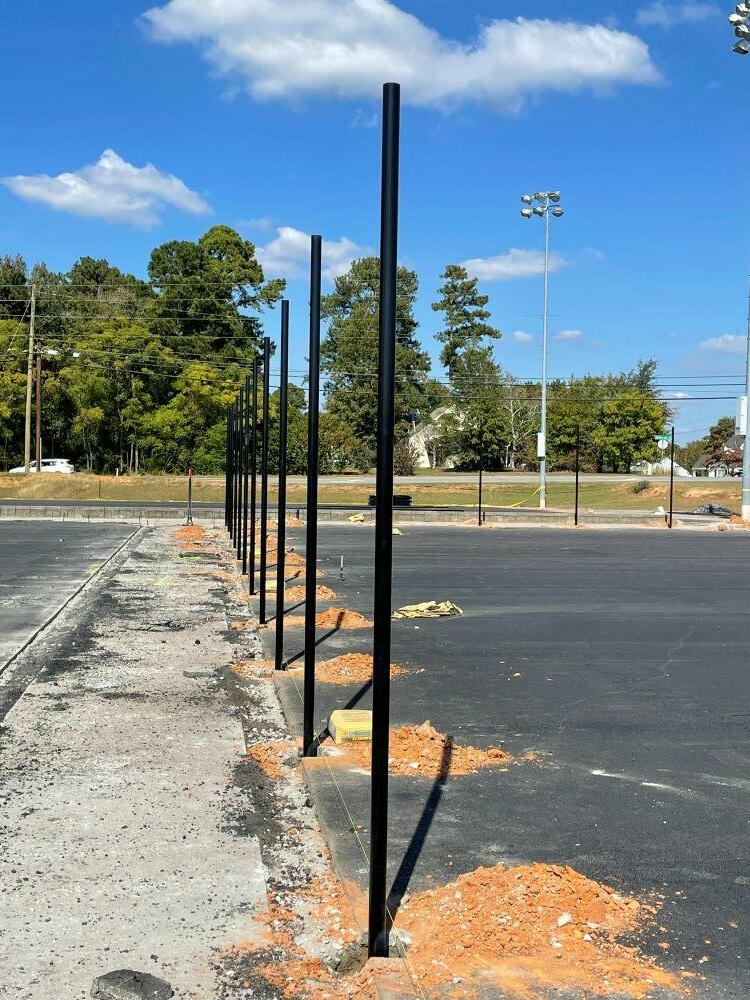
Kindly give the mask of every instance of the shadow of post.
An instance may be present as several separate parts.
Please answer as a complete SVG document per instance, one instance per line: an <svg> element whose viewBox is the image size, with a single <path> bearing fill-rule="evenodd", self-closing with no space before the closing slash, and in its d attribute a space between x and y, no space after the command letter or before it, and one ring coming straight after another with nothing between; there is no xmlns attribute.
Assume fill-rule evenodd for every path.
<svg viewBox="0 0 750 1000"><path fill-rule="evenodd" d="M451 766L454 746L452 735L448 733L442 755L439 772L424 806L416 827L394 879L388 900L389 923L394 922L400 906L408 887L424 845L428 832L437 813Z"/></svg>

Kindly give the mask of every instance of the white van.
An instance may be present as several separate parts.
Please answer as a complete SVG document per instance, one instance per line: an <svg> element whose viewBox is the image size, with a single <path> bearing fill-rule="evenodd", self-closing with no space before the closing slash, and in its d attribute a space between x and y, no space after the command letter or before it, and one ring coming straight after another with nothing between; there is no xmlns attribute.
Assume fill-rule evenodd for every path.
<svg viewBox="0 0 750 1000"><path fill-rule="evenodd" d="M41 460L41 472L48 473L54 473L71 474L75 472L75 467L66 459L50 458ZM21 466L10 470L10 474L22 474L26 472L25 467ZM37 472L36 462L32 460L29 471L33 473Z"/></svg>

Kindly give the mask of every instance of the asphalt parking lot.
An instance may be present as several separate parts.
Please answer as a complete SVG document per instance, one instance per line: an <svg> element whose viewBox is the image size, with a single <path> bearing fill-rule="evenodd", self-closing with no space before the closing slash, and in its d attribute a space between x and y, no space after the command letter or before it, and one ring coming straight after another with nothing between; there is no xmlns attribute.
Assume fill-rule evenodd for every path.
<svg viewBox="0 0 750 1000"><path fill-rule="evenodd" d="M661 962L701 974L693 993L715 999L750 996L750 865L747 848L750 825L750 644L748 585L750 535L648 531L490 530L409 526L395 539L394 607L431 599L455 601L466 611L462 618L394 622L392 660L412 671L392 682L392 726L430 721L460 743L540 754L540 760L499 773L488 770L435 785L427 779L391 777L390 807L392 901L483 865L537 861L570 865L591 877L644 897L655 891L666 897L660 920L672 945ZM363 526L321 525L319 554L324 583L338 593L334 604L371 615L373 530ZM341 791L352 816L365 835L369 822L368 777L348 771L323 804L327 826L338 831L336 848L350 873L365 886L367 875L338 796ZM318 685L316 717L321 726L335 707L369 707L369 687ZM320 642L320 659L371 648L372 632L338 631ZM302 648L301 629L288 629L285 655L294 665ZM290 542L303 550L304 530L290 529Z"/></svg>
<svg viewBox="0 0 750 1000"><path fill-rule="evenodd" d="M7 664L80 588L90 577L136 530L132 525L69 523L62 525L44 521L10 521L0 523L0 673Z"/></svg>

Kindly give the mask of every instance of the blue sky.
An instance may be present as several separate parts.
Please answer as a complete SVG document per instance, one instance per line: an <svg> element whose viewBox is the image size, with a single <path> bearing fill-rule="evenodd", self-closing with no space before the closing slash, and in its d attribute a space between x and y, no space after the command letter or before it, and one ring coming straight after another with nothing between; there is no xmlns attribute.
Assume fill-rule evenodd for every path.
<svg viewBox="0 0 750 1000"><path fill-rule="evenodd" d="M327 263L331 274L361 248L378 246L379 84L390 77L404 82L400 259L419 272L421 336L433 355L437 316L429 308L445 263L478 260L496 325L505 332L496 357L518 377L536 377L540 367L542 225L520 218L520 194L559 187L567 215L554 226L550 368L556 376L629 368L639 357L658 356L668 394L731 395L706 377L742 373L749 259L743 183L747 170L747 127L737 96L747 91L750 62L730 53L729 7L711 3L559 1L545 21L535 21L526 4L488 0L261 0L77 1L75 5L29 0L5 9L0 45L5 101L0 170L0 249L65 270L81 255L103 256L121 268L143 275L151 246L172 238L194 238L217 221L236 226L265 250L267 273L288 276L293 319L292 368L303 367L307 321L303 233L320 232L331 242ZM694 437L732 402L684 403L677 421L681 438Z"/></svg>

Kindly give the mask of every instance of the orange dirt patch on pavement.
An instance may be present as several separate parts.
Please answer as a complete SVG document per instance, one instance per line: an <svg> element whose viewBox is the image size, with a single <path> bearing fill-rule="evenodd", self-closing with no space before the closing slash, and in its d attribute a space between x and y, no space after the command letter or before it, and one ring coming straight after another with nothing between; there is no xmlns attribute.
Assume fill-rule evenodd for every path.
<svg viewBox="0 0 750 1000"><path fill-rule="evenodd" d="M175 536L177 541L186 542L208 541L206 529L198 525L187 525L178 529Z"/></svg>
<svg viewBox="0 0 750 1000"><path fill-rule="evenodd" d="M306 566L305 558L293 550L286 552L285 561L286 565L294 565L302 567Z"/></svg>
<svg viewBox="0 0 750 1000"><path fill-rule="evenodd" d="M435 780L445 780L448 776L472 774L485 767L503 767L513 762L514 758L504 750L495 747L487 750L455 744L450 735L439 733L428 721L419 726L408 726L391 731L389 743L389 773L394 774L425 777ZM353 742L345 744L346 755L354 758L360 768L369 769L371 758L371 746L369 742Z"/></svg>
<svg viewBox="0 0 750 1000"><path fill-rule="evenodd" d="M267 777L276 780L284 777L288 766L287 761L295 748L295 744L291 741L275 741L253 745L248 750L248 757L257 763Z"/></svg>
<svg viewBox="0 0 750 1000"><path fill-rule="evenodd" d="M361 683L368 681L372 677L373 667L373 656L359 653L348 653L317 664L316 669L316 679L324 683L340 684ZM402 675L407 671L402 667L391 664L391 679Z"/></svg>
<svg viewBox="0 0 750 1000"><path fill-rule="evenodd" d="M370 628L373 623L357 612L348 609L332 608L316 615L316 627L321 628L356 629ZM292 615L286 617L286 624L290 627L304 627L305 620L303 615Z"/></svg>
<svg viewBox="0 0 750 1000"><path fill-rule="evenodd" d="M306 594L306 587L303 585L298 585L288 589L285 594L286 598L290 601L296 601L305 600ZM337 596L330 588L321 585L316 587L316 597L320 600L334 600Z"/></svg>
<svg viewBox="0 0 750 1000"><path fill-rule="evenodd" d="M304 579L306 575L306 570L303 566L289 573L287 580L289 581L301 579ZM324 575L321 570L317 569L316 572L316 578L320 578ZM290 561L287 558L286 562Z"/></svg>
<svg viewBox="0 0 750 1000"><path fill-rule="evenodd" d="M659 905L646 904L590 879L571 868L542 864L512 867L481 868L439 888L421 893L401 904L396 925L413 937L409 959L423 988L431 989L461 979L464 985L449 995L472 997L478 984L493 984L512 997L543 999L552 991L569 991L588 995L646 998L660 988L685 993L685 982L678 975L662 969L633 943L635 937L654 917ZM626 935L629 943L620 943Z"/></svg>

